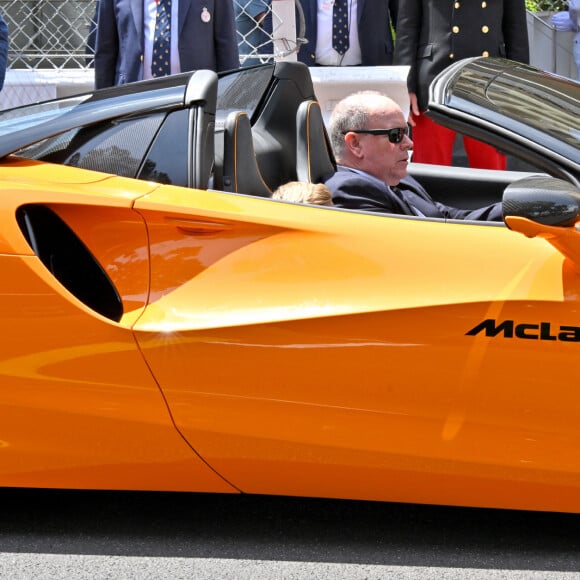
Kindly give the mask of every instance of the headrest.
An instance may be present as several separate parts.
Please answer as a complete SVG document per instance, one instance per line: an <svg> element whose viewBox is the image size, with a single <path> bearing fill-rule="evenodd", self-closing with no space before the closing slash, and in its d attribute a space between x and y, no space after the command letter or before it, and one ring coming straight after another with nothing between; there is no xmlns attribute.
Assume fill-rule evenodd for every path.
<svg viewBox="0 0 580 580"><path fill-rule="evenodd" d="M325 181L336 172L336 164L324 122L319 103L311 100L302 102L298 107L296 120L297 128L297 179L301 181L317 183Z"/></svg>
<svg viewBox="0 0 580 580"><path fill-rule="evenodd" d="M225 121L224 128L223 190L227 191L265 197L270 197L272 192L263 179L257 163L254 147L251 124L247 113L240 111L235 111L228 114Z"/></svg>

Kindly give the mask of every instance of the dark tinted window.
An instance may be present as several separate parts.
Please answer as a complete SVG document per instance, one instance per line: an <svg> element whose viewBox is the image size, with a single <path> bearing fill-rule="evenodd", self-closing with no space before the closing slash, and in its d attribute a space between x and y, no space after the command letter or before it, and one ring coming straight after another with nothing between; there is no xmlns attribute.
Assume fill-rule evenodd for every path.
<svg viewBox="0 0 580 580"><path fill-rule="evenodd" d="M103 123L72 130L60 135L44 140L18 152L21 157L47 161L114 174L126 177L135 177L147 150L163 119L164 114L158 114L137 118Z"/></svg>
<svg viewBox="0 0 580 580"><path fill-rule="evenodd" d="M181 186L188 186L188 156L189 110L185 109L169 114L162 126L149 152L138 177L145 180Z"/></svg>
<svg viewBox="0 0 580 580"><path fill-rule="evenodd" d="M264 95L273 75L274 67L269 64L262 67L243 69L220 77L218 83L218 93L217 104L216 125L221 125L230 111L245 111L251 119L253 114Z"/></svg>
<svg viewBox="0 0 580 580"><path fill-rule="evenodd" d="M454 77L446 88L445 100L450 108L483 120L532 142L575 163L580 163L580 150L578 146L580 138L580 85L571 80L523 65L500 59L482 58L463 66L459 62L456 69L460 74ZM445 72L440 78L445 79Z"/></svg>
<svg viewBox="0 0 580 580"><path fill-rule="evenodd" d="M499 112L507 118L516 122L523 134L529 133L534 140L564 155L575 162L580 163L580 151L578 145L580 141L580 86L557 76L546 74L541 77L542 83L533 82L538 78L537 73L526 73L524 68L519 76L506 74L501 76L488 88L487 95L489 100Z"/></svg>

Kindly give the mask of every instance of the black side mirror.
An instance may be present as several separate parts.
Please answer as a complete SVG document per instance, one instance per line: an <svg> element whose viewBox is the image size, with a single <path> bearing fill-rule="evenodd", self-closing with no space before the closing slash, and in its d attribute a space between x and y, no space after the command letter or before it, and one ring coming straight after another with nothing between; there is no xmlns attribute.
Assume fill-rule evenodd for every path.
<svg viewBox="0 0 580 580"><path fill-rule="evenodd" d="M502 206L504 218L509 217L523 217L542 225L568 227L573 225L580 215L580 191L572 184L563 180L539 175L524 178L509 185L505 190L503 195Z"/></svg>

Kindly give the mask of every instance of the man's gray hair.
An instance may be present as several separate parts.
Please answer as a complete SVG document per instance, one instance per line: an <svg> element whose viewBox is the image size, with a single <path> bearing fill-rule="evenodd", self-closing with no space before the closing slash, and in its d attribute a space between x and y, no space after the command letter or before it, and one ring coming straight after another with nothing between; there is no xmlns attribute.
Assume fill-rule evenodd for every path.
<svg viewBox="0 0 580 580"><path fill-rule="evenodd" d="M369 90L357 92L346 97L338 103L332 113L329 121L328 130L329 136L334 153L338 161L342 158L345 148L344 134L349 130L358 130L367 128L369 123L370 111L364 97L369 95L376 96L387 96L378 91Z"/></svg>

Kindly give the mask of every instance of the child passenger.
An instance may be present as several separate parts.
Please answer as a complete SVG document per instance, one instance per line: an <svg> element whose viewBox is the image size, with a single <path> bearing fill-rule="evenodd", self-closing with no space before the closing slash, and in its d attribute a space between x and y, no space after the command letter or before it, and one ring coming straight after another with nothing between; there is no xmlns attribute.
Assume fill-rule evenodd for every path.
<svg viewBox="0 0 580 580"><path fill-rule="evenodd" d="M332 206L332 195L327 186L321 183L313 183L296 181L292 181L282 185L272 194L272 198L274 199L298 203L315 204L317 205Z"/></svg>

